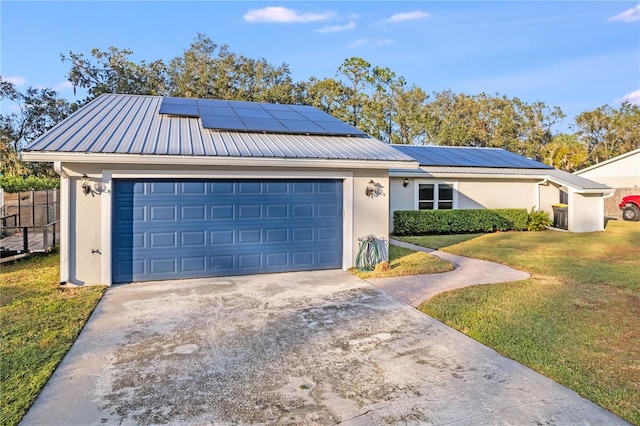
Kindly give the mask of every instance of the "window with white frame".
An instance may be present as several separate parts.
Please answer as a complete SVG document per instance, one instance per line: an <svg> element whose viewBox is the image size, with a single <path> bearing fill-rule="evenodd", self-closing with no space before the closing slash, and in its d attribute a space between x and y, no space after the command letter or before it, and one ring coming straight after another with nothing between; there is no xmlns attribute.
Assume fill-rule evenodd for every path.
<svg viewBox="0 0 640 426"><path fill-rule="evenodd" d="M454 196L454 185L447 183L418 183L418 209L423 210L429 210L433 209L437 210L448 209L452 209L455 207Z"/></svg>

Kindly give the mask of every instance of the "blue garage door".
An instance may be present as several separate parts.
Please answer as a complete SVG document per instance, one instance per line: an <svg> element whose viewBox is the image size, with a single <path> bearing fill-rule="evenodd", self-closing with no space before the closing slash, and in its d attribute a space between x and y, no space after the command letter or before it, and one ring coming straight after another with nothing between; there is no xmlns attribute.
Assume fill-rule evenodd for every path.
<svg viewBox="0 0 640 426"><path fill-rule="evenodd" d="M342 264L342 180L206 180L116 180L113 188L112 277L114 283L137 281L340 268Z"/></svg>

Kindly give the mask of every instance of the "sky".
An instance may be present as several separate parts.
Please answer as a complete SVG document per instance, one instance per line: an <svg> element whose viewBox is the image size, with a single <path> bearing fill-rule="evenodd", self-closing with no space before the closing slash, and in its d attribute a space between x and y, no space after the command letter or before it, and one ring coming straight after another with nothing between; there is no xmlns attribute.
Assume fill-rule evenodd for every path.
<svg viewBox="0 0 640 426"><path fill-rule="evenodd" d="M21 90L31 87L53 88L70 101L82 99L86 92L79 91L75 96L67 77L71 65L61 61L61 55L71 51L89 56L92 48L104 50L110 46L133 50L133 61L162 59L167 62L183 53L199 32L221 45L227 44L232 52L253 58L264 58L273 65L288 64L294 81L336 76L337 68L349 57L361 57L373 66L386 67L429 93L445 90L470 94L489 93L517 97L527 102L543 101L550 106L559 106L568 117L555 130L568 132L576 114L607 104L616 107L624 100L640 105L640 3L620 1L497 1L493 2L465 1L199 1L185 2L163 1L91 1L45 2L1 0L0 5L0 75ZM2 113L13 107L2 102Z"/></svg>

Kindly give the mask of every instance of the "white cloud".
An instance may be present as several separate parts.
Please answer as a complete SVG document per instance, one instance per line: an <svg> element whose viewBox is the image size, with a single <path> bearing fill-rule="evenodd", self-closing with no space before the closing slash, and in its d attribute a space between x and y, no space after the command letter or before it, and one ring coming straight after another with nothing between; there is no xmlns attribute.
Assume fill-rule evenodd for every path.
<svg viewBox="0 0 640 426"><path fill-rule="evenodd" d="M381 22L386 23L398 23L407 21L414 20L424 19L431 16L431 15L425 12L421 11L414 11L410 12L398 13L393 15L387 19L386 19Z"/></svg>
<svg viewBox="0 0 640 426"><path fill-rule="evenodd" d="M332 33L350 30L354 29L356 25L354 21L351 21L344 25L339 25L327 26L316 30L316 32L321 33Z"/></svg>
<svg viewBox="0 0 640 426"><path fill-rule="evenodd" d="M334 13L330 12L322 13L317 13L309 12L301 13L295 10L282 7L266 7L261 9L253 9L244 14L243 18L248 22L286 23L302 23L323 21L334 17Z"/></svg>
<svg viewBox="0 0 640 426"><path fill-rule="evenodd" d="M26 78L21 76L10 76L2 79L4 80L15 85L16 86L22 86L26 84Z"/></svg>
<svg viewBox="0 0 640 426"><path fill-rule="evenodd" d="M639 105L640 105L640 89L637 90L632 92L628 94L627 94L620 99L615 99L616 103L628 102L632 104Z"/></svg>
<svg viewBox="0 0 640 426"><path fill-rule="evenodd" d="M53 89L59 92L61 91L72 90L73 90L73 86L71 82L67 81L64 81L54 86Z"/></svg>
<svg viewBox="0 0 640 426"><path fill-rule="evenodd" d="M361 38L359 39L358 39L349 44L347 47L352 48L358 47L363 45L367 43L370 40L366 38Z"/></svg>
<svg viewBox="0 0 640 426"><path fill-rule="evenodd" d="M640 4L635 7L627 10L617 15L613 16L608 19L608 22L621 21L629 23L640 20Z"/></svg>
<svg viewBox="0 0 640 426"><path fill-rule="evenodd" d="M361 38L354 41L347 46L349 48L354 48L366 45L377 46L382 46L389 45L395 43L395 39L377 39Z"/></svg>
<svg viewBox="0 0 640 426"><path fill-rule="evenodd" d="M395 43L395 40L393 39L385 39L381 40L376 40L375 45L379 46L388 45Z"/></svg>

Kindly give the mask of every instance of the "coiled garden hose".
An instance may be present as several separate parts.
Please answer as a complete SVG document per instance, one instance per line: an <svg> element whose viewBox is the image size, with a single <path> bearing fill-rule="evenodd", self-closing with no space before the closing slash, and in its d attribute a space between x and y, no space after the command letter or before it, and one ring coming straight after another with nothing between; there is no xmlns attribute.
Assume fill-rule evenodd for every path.
<svg viewBox="0 0 640 426"><path fill-rule="evenodd" d="M375 269L376 265L383 260L378 245L377 239L373 234L358 239L360 245L356 260L356 266L359 271L371 271Z"/></svg>

